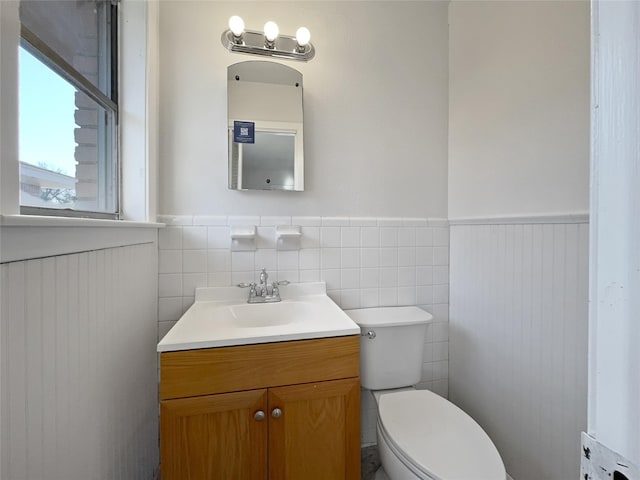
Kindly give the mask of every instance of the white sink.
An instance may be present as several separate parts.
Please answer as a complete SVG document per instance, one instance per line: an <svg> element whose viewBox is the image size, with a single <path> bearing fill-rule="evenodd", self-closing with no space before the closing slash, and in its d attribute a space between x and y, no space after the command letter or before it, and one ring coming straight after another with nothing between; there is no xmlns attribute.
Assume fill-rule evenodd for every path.
<svg viewBox="0 0 640 480"><path fill-rule="evenodd" d="M241 328L260 328L284 325L294 322L299 322L304 320L308 321L314 312L309 303L302 301L286 301L284 302L260 304L248 304L234 305L229 308L234 318L235 324Z"/></svg>
<svg viewBox="0 0 640 480"><path fill-rule="evenodd" d="M176 324L159 343L157 350L161 352L249 344L340 336L359 334L361 328L327 296L324 281L314 283L292 284L280 287L282 302L247 304L248 290L235 287L220 287L197 289L195 302Z"/></svg>

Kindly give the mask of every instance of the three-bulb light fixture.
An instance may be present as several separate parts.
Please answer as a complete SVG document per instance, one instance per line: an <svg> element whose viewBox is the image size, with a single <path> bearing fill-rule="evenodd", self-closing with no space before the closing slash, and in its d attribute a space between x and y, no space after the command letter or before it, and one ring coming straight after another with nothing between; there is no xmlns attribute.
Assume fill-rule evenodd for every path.
<svg viewBox="0 0 640 480"><path fill-rule="evenodd" d="M240 16L232 16L229 20L229 29L223 32L221 40L224 47L233 52L253 54L303 61L307 61L313 58L316 52L310 41L310 31L305 27L300 27L297 31L295 36L281 35L276 22L270 21L265 23L263 32L249 30L245 30L244 22Z"/></svg>

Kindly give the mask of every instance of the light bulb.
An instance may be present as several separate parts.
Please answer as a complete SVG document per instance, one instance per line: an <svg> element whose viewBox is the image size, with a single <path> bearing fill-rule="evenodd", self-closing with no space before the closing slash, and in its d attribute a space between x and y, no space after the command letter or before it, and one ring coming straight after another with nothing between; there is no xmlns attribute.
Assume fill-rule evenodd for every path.
<svg viewBox="0 0 640 480"><path fill-rule="evenodd" d="M296 32L296 40L299 46L304 46L308 44L310 40L311 35L309 30L305 27L300 27Z"/></svg>
<svg viewBox="0 0 640 480"><path fill-rule="evenodd" d="M271 42L275 41L278 36L279 32L279 29L276 23L272 21L268 21L264 26L264 33L267 40L267 41Z"/></svg>
<svg viewBox="0 0 640 480"><path fill-rule="evenodd" d="M241 36L244 31L245 26L244 22L241 17L235 15L230 18L228 24L229 28L233 34L233 35L237 37Z"/></svg>

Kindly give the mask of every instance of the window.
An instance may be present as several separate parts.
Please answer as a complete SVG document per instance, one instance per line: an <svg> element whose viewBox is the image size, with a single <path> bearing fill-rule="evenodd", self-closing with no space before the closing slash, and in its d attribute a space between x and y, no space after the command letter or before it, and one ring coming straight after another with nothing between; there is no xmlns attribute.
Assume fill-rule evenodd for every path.
<svg viewBox="0 0 640 480"><path fill-rule="evenodd" d="M117 218L119 204L117 137L118 106L117 101L117 5L109 0L22 0L20 4L21 33L19 95L20 204L22 214L55 214Z"/></svg>

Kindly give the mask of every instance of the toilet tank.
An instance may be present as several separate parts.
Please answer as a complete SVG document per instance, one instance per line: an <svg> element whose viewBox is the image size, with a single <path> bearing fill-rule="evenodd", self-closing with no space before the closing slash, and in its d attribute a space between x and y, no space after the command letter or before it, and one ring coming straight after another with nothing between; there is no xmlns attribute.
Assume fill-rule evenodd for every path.
<svg viewBox="0 0 640 480"><path fill-rule="evenodd" d="M360 371L362 387L372 390L398 388L416 384L421 378L426 327L433 318L431 314L415 306L387 307L347 310L346 313L361 327L360 348Z"/></svg>

